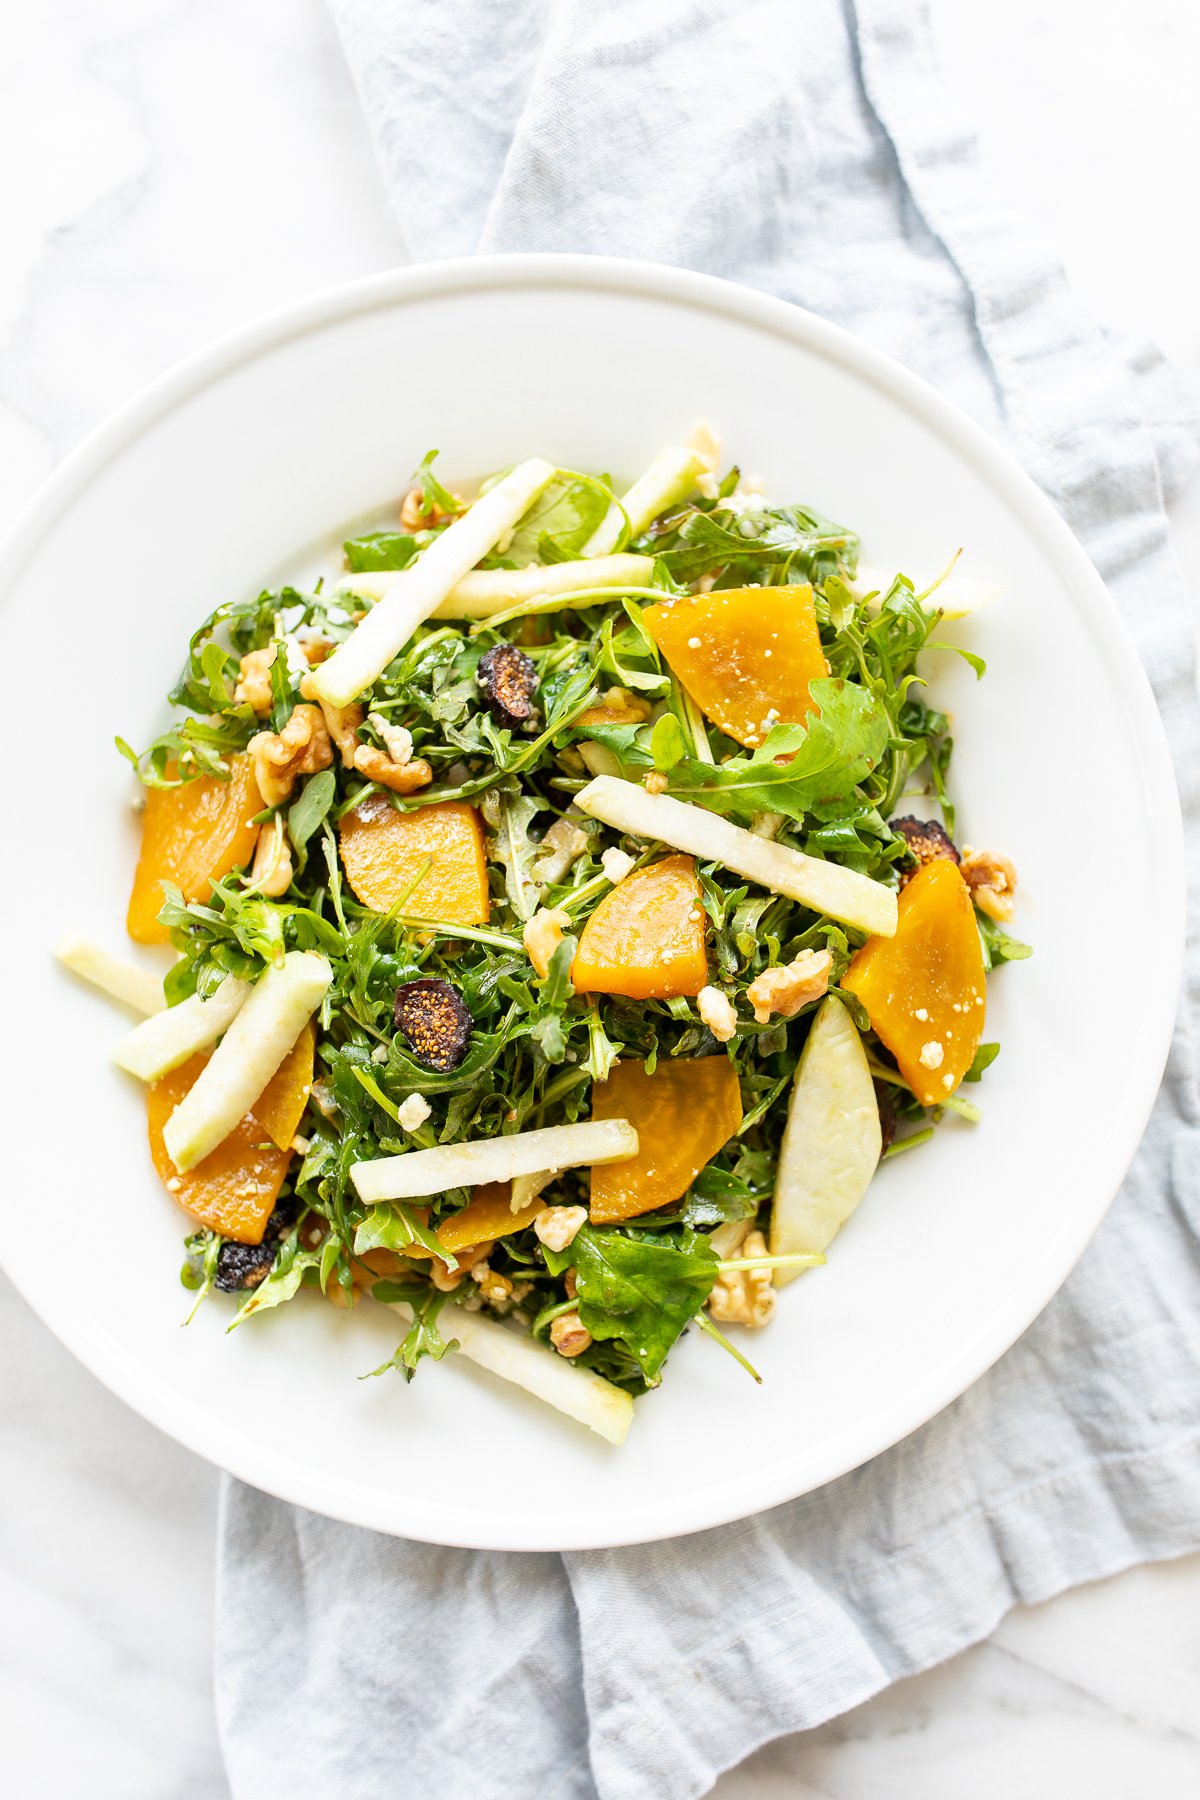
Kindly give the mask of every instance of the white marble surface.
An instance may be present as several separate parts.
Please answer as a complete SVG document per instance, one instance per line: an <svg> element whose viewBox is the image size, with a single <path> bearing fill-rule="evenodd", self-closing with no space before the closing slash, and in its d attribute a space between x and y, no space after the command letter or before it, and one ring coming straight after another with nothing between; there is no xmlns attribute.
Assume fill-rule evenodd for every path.
<svg viewBox="0 0 1200 1800"><path fill-rule="evenodd" d="M104 0L12 0L0 40L0 526L80 435L149 378L220 331L295 295L397 262L401 254L338 48L319 0ZM129 1413L63 1352L0 1279L0 1784L52 1800L220 1800L227 1794L213 1731L209 1686L215 1474ZM1008 1618L989 1642L816 1732L772 1746L718 1784L719 1800L993 1800L1126 1800L1135 1790L1168 1800L1200 1794L1200 1557L1128 1573ZM1200 168L1200 119L1192 89L1200 57L1200 10L1174 0L1008 0L1003 8L936 0L942 58L976 105L991 166L1058 241L1078 282L1105 316L1149 328L1200 375L1200 271L1189 177ZM1200 491L1175 510L1180 556L1200 592Z"/></svg>

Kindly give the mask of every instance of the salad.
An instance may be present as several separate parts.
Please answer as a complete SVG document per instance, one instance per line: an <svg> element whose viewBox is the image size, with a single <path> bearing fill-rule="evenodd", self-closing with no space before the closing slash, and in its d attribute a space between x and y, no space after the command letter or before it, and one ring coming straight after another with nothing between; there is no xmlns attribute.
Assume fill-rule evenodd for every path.
<svg viewBox="0 0 1200 1800"><path fill-rule="evenodd" d="M984 1040L987 973L1030 952L1006 933L1017 877L1004 856L958 844L948 784L952 723L929 699L922 673L943 652L984 666L938 631L972 596L953 572L928 591L860 569L855 534L802 505L771 505L703 432L660 455L629 489L534 458L482 483L469 501L441 484L428 454L394 518L345 542L343 565L314 581L218 606L190 640L168 731L141 752L118 740L142 784L142 843L126 922L133 940L177 953L163 979L77 935L59 946L62 960L146 1016L114 1048L115 1062L145 1085L150 1152L167 1194L191 1219L182 1281L202 1298L232 1295L234 1326L313 1288L340 1307L384 1304L398 1316L396 1352L376 1375L454 1356L481 1363L617 1443L689 1329L755 1373L742 1331L767 1325L782 1287L821 1262L883 1161L922 1145L946 1118L978 1119L971 1091L999 1050Z"/></svg>

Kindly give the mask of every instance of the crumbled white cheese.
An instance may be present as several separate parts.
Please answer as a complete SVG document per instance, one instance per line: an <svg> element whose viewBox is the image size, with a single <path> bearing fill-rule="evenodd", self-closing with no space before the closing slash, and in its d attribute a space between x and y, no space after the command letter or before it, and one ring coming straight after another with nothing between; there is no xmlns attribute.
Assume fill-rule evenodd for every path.
<svg viewBox="0 0 1200 1800"><path fill-rule="evenodd" d="M389 723L380 713L372 712L368 716L369 722L383 743L393 764L404 767L411 761L413 750L413 738L409 728Z"/></svg>
<svg viewBox="0 0 1200 1800"><path fill-rule="evenodd" d="M697 1007L701 1020L719 1042L729 1042L736 1033L737 1025L736 1011L731 1001L721 990L712 985L706 985L697 996Z"/></svg>
<svg viewBox="0 0 1200 1800"><path fill-rule="evenodd" d="M567 1249L588 1218L587 1210L581 1206L551 1206L543 1209L534 1220L534 1231L540 1242L553 1251L560 1252Z"/></svg>
<svg viewBox="0 0 1200 1800"><path fill-rule="evenodd" d="M600 859L602 869L606 878L615 885L627 877L635 865L635 858L613 845L605 850Z"/></svg>
<svg viewBox="0 0 1200 1800"><path fill-rule="evenodd" d="M388 1059L388 1049L386 1045L381 1044L374 1048L371 1054L371 1059L373 1063L381 1065L386 1063Z"/></svg>
<svg viewBox="0 0 1200 1800"><path fill-rule="evenodd" d="M403 1129L409 1132L415 1131L431 1117L431 1107L422 1095L414 1093L408 1096L398 1109L398 1120Z"/></svg>
<svg viewBox="0 0 1200 1800"><path fill-rule="evenodd" d="M702 638L694 636L688 639L688 647L692 649L696 649L701 647Z"/></svg>
<svg viewBox="0 0 1200 1800"><path fill-rule="evenodd" d="M928 1009L921 1007L914 1010L914 1018L920 1022L926 1022L929 1017Z"/></svg>
<svg viewBox="0 0 1200 1800"><path fill-rule="evenodd" d="M923 1045L919 1053L918 1059L922 1067L931 1070L937 1070L941 1065L944 1058L944 1051L942 1043L937 1040L930 1040Z"/></svg>

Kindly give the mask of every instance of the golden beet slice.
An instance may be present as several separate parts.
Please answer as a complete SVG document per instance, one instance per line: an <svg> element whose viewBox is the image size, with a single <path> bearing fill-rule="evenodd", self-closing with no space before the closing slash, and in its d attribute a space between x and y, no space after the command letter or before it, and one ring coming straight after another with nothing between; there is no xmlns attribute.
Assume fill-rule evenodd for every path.
<svg viewBox="0 0 1200 1800"><path fill-rule="evenodd" d="M620 1222L676 1202L687 1190L700 1171L735 1133L742 1119L741 1093L736 1071L726 1055L660 1062L650 1076L641 1061L618 1061L606 1082L593 1084L593 1119L627 1118L639 1134L640 1149L636 1158L591 1169L590 1219L597 1224Z"/></svg>
<svg viewBox="0 0 1200 1800"><path fill-rule="evenodd" d="M693 858L675 854L631 873L604 897L584 926L572 967L572 980L577 991L617 994L637 999L696 996L709 980L705 944L705 916Z"/></svg>
<svg viewBox="0 0 1200 1800"><path fill-rule="evenodd" d="M278 1118L295 1072L286 1073L295 1053L286 1058L252 1112L248 1113L230 1135L188 1173L180 1174L163 1145L162 1129L209 1059L199 1054L148 1087L147 1106L150 1150L155 1169L175 1201L196 1220L224 1236L246 1244L260 1243L290 1162L291 1152L273 1143L258 1110Z"/></svg>
<svg viewBox="0 0 1200 1800"><path fill-rule="evenodd" d="M811 707L809 682L828 673L815 616L811 584L733 589L677 598L647 606L642 616L662 655L705 716L739 743L754 749L763 743L772 723L802 723Z"/></svg>
<svg viewBox="0 0 1200 1800"><path fill-rule="evenodd" d="M169 934L156 920L164 898L161 882L166 879L179 887L187 901L208 899L212 881L227 874L235 867L251 862L259 828L249 822L264 808L250 757L241 754L231 756L229 780L204 775L173 789L146 789L142 843L127 915L127 928L133 940L143 943L167 942Z"/></svg>
<svg viewBox="0 0 1200 1800"><path fill-rule="evenodd" d="M436 1230L437 1239L451 1255L483 1242L492 1241L526 1229L546 1204L541 1198L514 1214L511 1209L511 1183L487 1183L475 1189L469 1203L462 1211L442 1221ZM424 1246L414 1245L403 1253L409 1256L426 1259L431 1254Z"/></svg>
<svg viewBox="0 0 1200 1800"><path fill-rule="evenodd" d="M342 818L339 832L341 853L349 883L361 903L376 912L387 912L406 893L428 859L432 864L404 903L404 911L411 915L469 925L485 924L490 913L483 826L477 809L463 802L438 802L406 812L397 811L382 794L374 794Z"/></svg>
<svg viewBox="0 0 1200 1800"><path fill-rule="evenodd" d="M955 862L938 859L921 867L899 894L897 931L893 938L871 937L855 955L840 984L860 999L879 1038L895 1056L900 1072L924 1106L934 1105L956 1089L971 1064L980 1041L985 1017L985 973L979 935L969 891Z"/></svg>
<svg viewBox="0 0 1200 1800"><path fill-rule="evenodd" d="M255 1115L277 1147L289 1149L305 1110L313 1078L316 1035L311 1019L305 1026L292 1049L286 1056L254 1108Z"/></svg>

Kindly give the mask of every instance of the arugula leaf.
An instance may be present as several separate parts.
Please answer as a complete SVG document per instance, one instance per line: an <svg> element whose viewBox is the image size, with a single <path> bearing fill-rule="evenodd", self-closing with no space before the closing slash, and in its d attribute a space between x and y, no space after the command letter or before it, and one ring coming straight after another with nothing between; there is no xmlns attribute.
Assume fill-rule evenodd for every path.
<svg viewBox="0 0 1200 1800"><path fill-rule="evenodd" d="M1034 954L1030 946L1010 936L988 915L976 908L976 918L982 945L985 971L989 972L1004 962L1022 961Z"/></svg>
<svg viewBox="0 0 1200 1800"><path fill-rule="evenodd" d="M980 1080L984 1071L993 1063L1000 1052L1001 1044L994 1042L979 1045L970 1067L963 1077L963 1081L975 1083Z"/></svg>
<svg viewBox="0 0 1200 1800"><path fill-rule="evenodd" d="M415 559L422 546L416 536L403 532L381 530L345 540L343 550L349 571L353 573L402 570Z"/></svg>
<svg viewBox="0 0 1200 1800"><path fill-rule="evenodd" d="M447 1353L459 1348L458 1339L443 1340L436 1321L448 1296L416 1281L406 1283L390 1281L375 1283L372 1296L390 1304L401 1300L411 1308L414 1317L407 1334L391 1358L359 1379L378 1377L393 1368L399 1371L406 1383L412 1380L420 1361L426 1357L439 1362Z"/></svg>
<svg viewBox="0 0 1200 1800"><path fill-rule="evenodd" d="M360 1256L371 1249L382 1248L401 1254L418 1243L441 1258L451 1270L458 1266L454 1257L415 1215L411 1207L399 1202L372 1206L356 1228L353 1243L354 1254Z"/></svg>
<svg viewBox="0 0 1200 1800"><path fill-rule="evenodd" d="M322 1255L320 1248L298 1252L290 1245L284 1247L274 1267L261 1284L250 1293L227 1329L231 1330L255 1313L273 1308L293 1298L302 1283L306 1270L316 1270Z"/></svg>
<svg viewBox="0 0 1200 1800"><path fill-rule="evenodd" d="M328 813L336 797L336 775L332 769L325 769L311 776L306 782L299 796L288 809L287 818L288 832L295 850L301 851Z"/></svg>
<svg viewBox="0 0 1200 1800"><path fill-rule="evenodd" d="M844 680L821 678L811 682L811 694L820 711L809 714L808 724L774 725L759 749L713 767L688 758L670 766L670 790L700 801L712 811L746 815L776 811L796 820L835 805L847 797L880 765L892 731L884 708L866 689Z"/></svg>
<svg viewBox="0 0 1200 1800"><path fill-rule="evenodd" d="M428 512L434 509L451 518L464 509L457 497L444 487L433 472L433 465L440 452L435 448L426 453L414 475L413 484L420 494L422 510Z"/></svg>
<svg viewBox="0 0 1200 1800"><path fill-rule="evenodd" d="M710 510L692 509L686 513L668 545L656 544L656 552L673 581L686 583L722 568L727 576L743 570L749 579L762 580L763 566L779 565L780 579L795 581L837 573L839 558L852 572L857 555L858 539L853 533L830 521L812 509L794 506L739 512L718 505Z"/></svg>
<svg viewBox="0 0 1200 1800"><path fill-rule="evenodd" d="M505 552L505 561L516 568L535 560L548 563L572 560L579 555L588 539L606 514L612 497L611 490L595 478L564 471L542 493L519 524Z"/></svg>
<svg viewBox="0 0 1200 1800"><path fill-rule="evenodd" d="M710 1247L698 1237L686 1251L663 1241L636 1240L623 1234L584 1226L563 1256L575 1267L580 1318L595 1340L619 1339L635 1359L648 1385L657 1385L667 1354L707 1299L716 1276L716 1258Z"/></svg>

